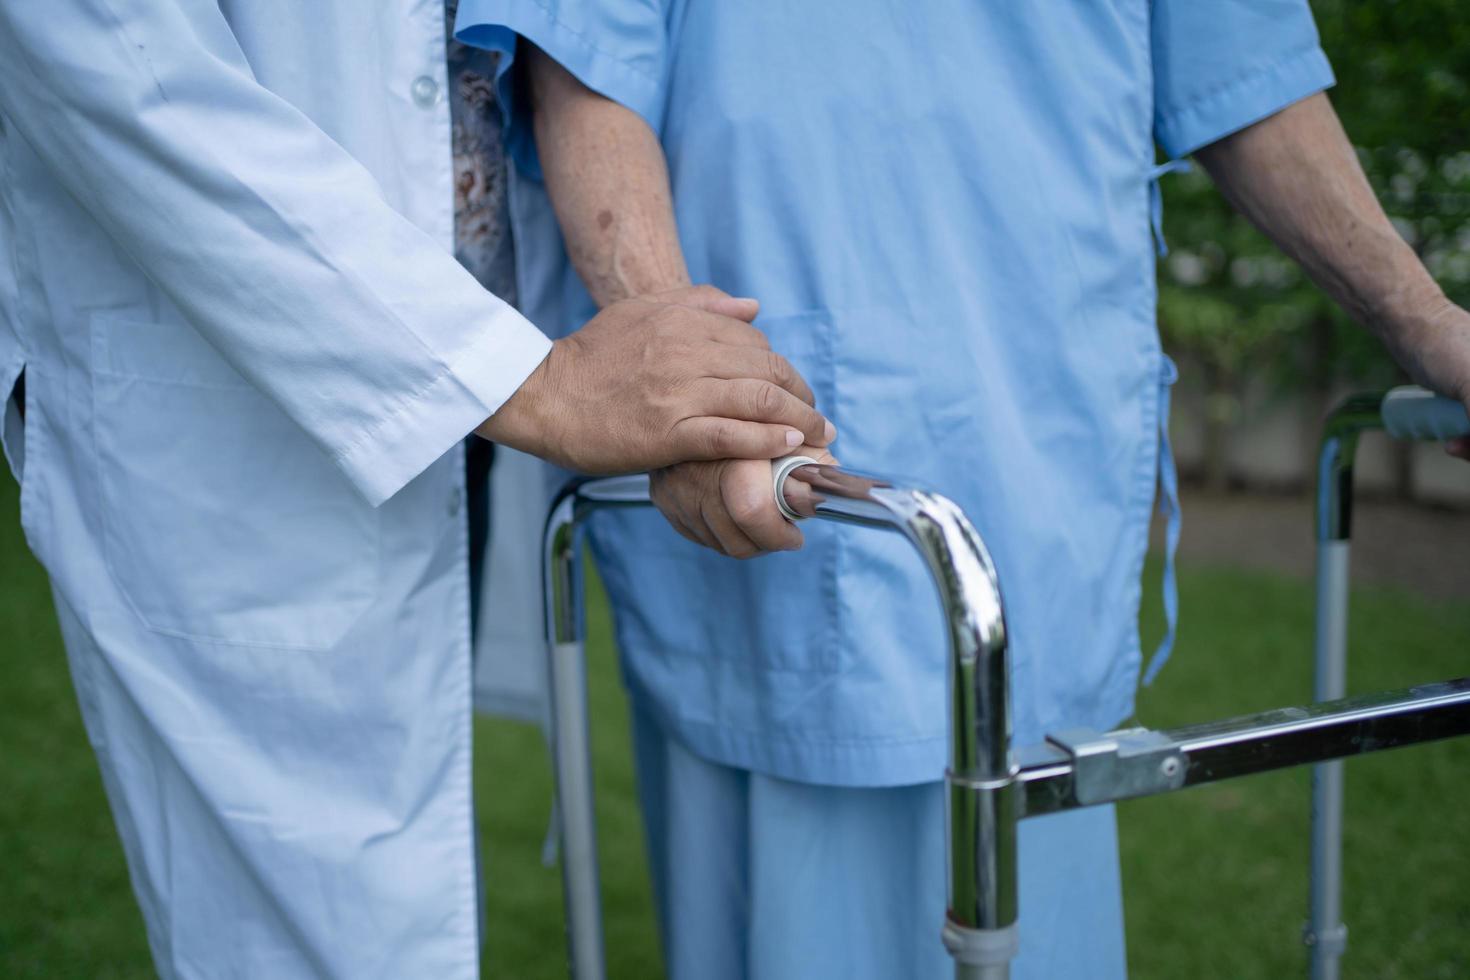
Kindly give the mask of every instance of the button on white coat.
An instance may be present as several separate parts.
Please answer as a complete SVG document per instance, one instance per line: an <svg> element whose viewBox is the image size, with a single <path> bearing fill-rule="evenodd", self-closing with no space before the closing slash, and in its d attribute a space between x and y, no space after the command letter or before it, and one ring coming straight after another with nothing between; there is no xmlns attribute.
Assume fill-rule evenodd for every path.
<svg viewBox="0 0 1470 980"><path fill-rule="evenodd" d="M414 102L421 108L428 108L434 105L436 101L439 87L435 80L427 75L421 75L414 79L411 88L411 94Z"/></svg>

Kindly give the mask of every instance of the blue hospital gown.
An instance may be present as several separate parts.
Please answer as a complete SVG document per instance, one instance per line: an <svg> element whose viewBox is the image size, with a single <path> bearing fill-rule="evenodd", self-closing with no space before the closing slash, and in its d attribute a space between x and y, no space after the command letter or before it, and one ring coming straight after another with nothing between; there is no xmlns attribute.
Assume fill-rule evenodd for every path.
<svg viewBox="0 0 1470 980"><path fill-rule="evenodd" d="M841 434L834 451L851 468L900 475L956 499L984 535L998 567L1010 625L1015 738L1020 746L1067 727L1110 728L1131 714L1142 662L1137 622L1147 530L1165 457L1161 451L1172 366L1161 350L1155 320L1156 151L1175 159L1332 84L1305 0L1078 0L1062 4L885 0L742 2L719 0L461 0L459 37L513 57L516 37L530 38L590 87L639 113L661 138L668 159L678 228L692 278L762 300L761 328L808 380ZM797 787L786 825L801 826L799 797L819 815L838 789L884 788L937 831L943 824L933 787L945 766L945 648L932 588L910 547L896 536L809 523L805 551L740 564L697 549L651 513L615 512L595 521L594 546L613 603L628 685L639 716L640 767L646 775L672 756L709 767L706 791L644 792L656 858L700 837L735 813L744 822L727 867L739 870L717 902L741 901L724 938L751 950L831 940L840 907L788 901L780 935L751 940L761 913L748 892L766 867L778 872L796 857L760 829L756 784ZM1022 950L1023 976L1108 975L1098 944L1122 951L1111 810L1070 817L1071 839L1105 841L1080 850L1099 859L1055 873L1067 851L1022 843L1023 923L1068 900L1097 925L1093 940L1057 922L1053 963L1040 972L1033 949ZM564 258L541 184L526 107L502 72L514 183L522 310L553 334L576 328L594 309ZM900 847L876 832L823 887L792 892L815 899L882 887L905 909L935 902L937 838ZM681 867L669 864L659 875L671 964L721 945L711 927L673 928L669 904ZM937 917L915 956L942 969ZM755 969L750 976L813 976L794 962Z"/></svg>

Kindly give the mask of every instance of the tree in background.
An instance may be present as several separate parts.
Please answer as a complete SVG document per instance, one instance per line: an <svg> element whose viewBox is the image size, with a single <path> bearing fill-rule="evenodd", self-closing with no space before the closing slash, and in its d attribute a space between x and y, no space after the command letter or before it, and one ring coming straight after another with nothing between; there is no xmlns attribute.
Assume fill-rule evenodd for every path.
<svg viewBox="0 0 1470 980"><path fill-rule="evenodd" d="M1303 392L1308 406L1306 424L1317 430L1335 382L1387 385L1401 377L1377 341L1347 320L1273 245L1231 210L1199 170L1164 179L1165 231L1172 251L1160 264L1160 324L1168 349L1183 355L1200 373L1206 388L1206 469L1210 484L1225 485L1228 432L1239 416L1244 382L1264 374L1275 388ZM1322 39L1339 81L1331 96L1371 182L1397 228L1456 303L1470 306L1470 22L1464 0L1316 0L1313 5ZM1399 489L1408 489L1404 464Z"/></svg>

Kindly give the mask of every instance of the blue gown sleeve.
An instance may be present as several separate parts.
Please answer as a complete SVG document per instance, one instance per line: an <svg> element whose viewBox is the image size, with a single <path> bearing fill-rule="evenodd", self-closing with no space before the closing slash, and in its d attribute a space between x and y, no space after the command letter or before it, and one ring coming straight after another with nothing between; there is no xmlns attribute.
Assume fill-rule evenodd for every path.
<svg viewBox="0 0 1470 980"><path fill-rule="evenodd" d="M541 174L531 125L529 99L515 89L515 73L511 71L519 38L531 41L578 78L584 85L639 114L656 133L660 131L665 97L667 30L662 0L459 0L454 34L461 42L500 53L496 90L505 116L504 131L508 153L523 174L539 179Z"/></svg>
<svg viewBox="0 0 1470 980"><path fill-rule="evenodd" d="M1182 157L1331 86L1335 81L1306 0L1153 0L1151 41L1154 71L1155 137L1170 158Z"/></svg>

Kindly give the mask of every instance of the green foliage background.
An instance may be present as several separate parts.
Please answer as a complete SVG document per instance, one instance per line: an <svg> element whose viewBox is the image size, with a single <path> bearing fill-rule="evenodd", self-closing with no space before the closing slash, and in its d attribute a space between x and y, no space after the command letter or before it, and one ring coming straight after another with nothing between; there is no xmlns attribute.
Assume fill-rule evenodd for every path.
<svg viewBox="0 0 1470 980"><path fill-rule="evenodd" d="M1470 16L1464 0L1315 0L1312 5L1324 45L1339 80L1330 95L1368 176L1392 220L1454 301L1470 305ZM1335 380L1384 385L1400 377L1376 340L1348 321L1271 243L1231 210L1199 167L1195 171L1164 178L1165 232L1172 253L1160 263L1160 324L1168 350L1186 355L1202 370L1218 411L1229 415L1244 376L1269 370L1275 383L1323 390Z"/></svg>

